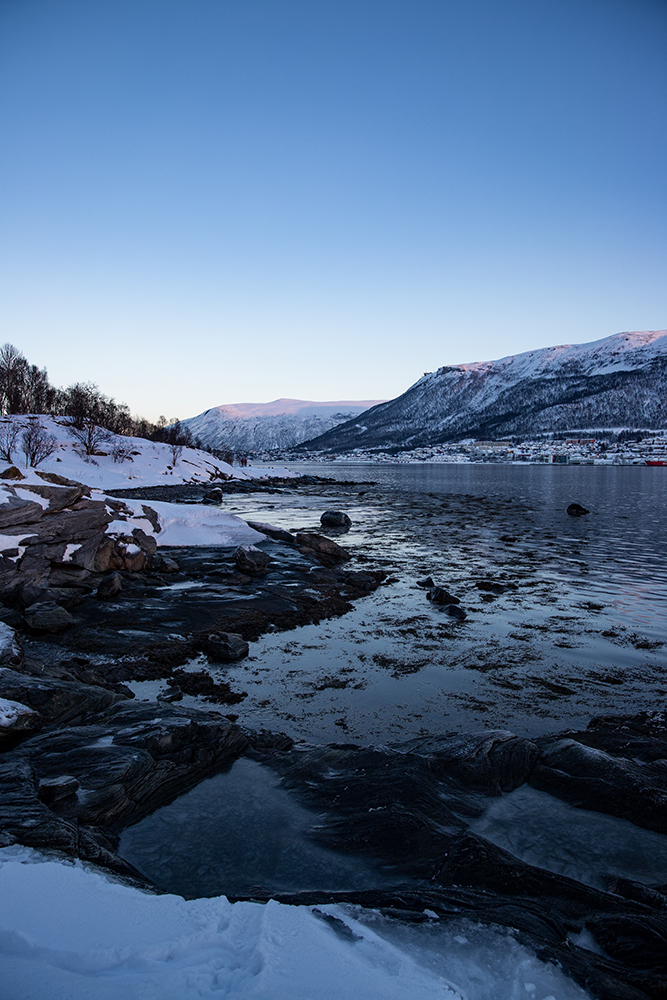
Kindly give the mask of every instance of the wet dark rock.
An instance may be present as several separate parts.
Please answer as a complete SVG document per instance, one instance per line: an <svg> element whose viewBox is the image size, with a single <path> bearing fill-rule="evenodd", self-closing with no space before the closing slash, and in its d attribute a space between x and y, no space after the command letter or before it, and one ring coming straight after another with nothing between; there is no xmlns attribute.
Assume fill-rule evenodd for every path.
<svg viewBox="0 0 667 1000"><path fill-rule="evenodd" d="M118 572L114 572L101 581L97 589L96 594L97 598L103 600L110 599L122 591L122 578Z"/></svg>
<svg viewBox="0 0 667 1000"><path fill-rule="evenodd" d="M641 827L667 834L667 769L664 763L667 758L667 741L653 738L629 738L616 728L606 732L601 727L590 732L539 738L535 741L540 750L540 757L532 772L529 783L534 787L547 792L577 807L593 810L626 819Z"/></svg>
<svg viewBox="0 0 667 1000"><path fill-rule="evenodd" d="M467 619L467 614L458 604L446 604L441 606L443 611L450 617L455 620L461 622Z"/></svg>
<svg viewBox="0 0 667 1000"><path fill-rule="evenodd" d="M302 552L310 554L325 566L333 566L340 562L349 560L351 556L349 552L330 539L317 533L307 532L297 532L296 541Z"/></svg>
<svg viewBox="0 0 667 1000"><path fill-rule="evenodd" d="M39 781L38 788L39 797L41 801L49 805L76 794L80 786L79 780L71 775L61 775L56 777L43 779Z"/></svg>
<svg viewBox="0 0 667 1000"><path fill-rule="evenodd" d="M2 722L0 726L0 749L4 750L9 745L13 745L19 740L29 734L41 728L43 720L40 714L24 704L11 699L6 699L6 704L2 710Z"/></svg>
<svg viewBox="0 0 667 1000"><path fill-rule="evenodd" d="M220 504L223 500L223 492L221 488L217 487L208 492L204 495L203 502L211 504Z"/></svg>
<svg viewBox="0 0 667 1000"><path fill-rule="evenodd" d="M400 749L427 758L434 773L461 781L467 788L472 788L490 796L496 796L513 790L527 782L540 753L536 743L503 730L496 731L491 730L478 733L453 733L417 739L401 744Z"/></svg>
<svg viewBox="0 0 667 1000"><path fill-rule="evenodd" d="M123 696L103 688L75 681L56 678L30 675L6 668L0 668L0 697L23 704L39 713L46 725L78 724L111 707L122 700Z"/></svg>
<svg viewBox="0 0 667 1000"><path fill-rule="evenodd" d="M320 522L323 527L348 528L352 525L352 521L348 514L342 511L327 510L320 516Z"/></svg>
<svg viewBox="0 0 667 1000"><path fill-rule="evenodd" d="M44 513L43 506L35 501L20 498L10 493L8 500L0 506L0 532L9 527L20 525L32 526L34 523L42 520Z"/></svg>
<svg viewBox="0 0 667 1000"><path fill-rule="evenodd" d="M284 542L290 545L296 545L295 536L288 531L263 522L247 521L248 526L257 531L264 534L274 540Z"/></svg>
<svg viewBox="0 0 667 1000"><path fill-rule="evenodd" d="M479 581L476 581L475 586L481 591L498 596L504 593L505 589L505 586L496 582L488 580L483 580Z"/></svg>
<svg viewBox="0 0 667 1000"><path fill-rule="evenodd" d="M167 683L171 686L176 686L182 693L200 696L207 700L223 704L237 704L247 696L247 692L235 692L227 682L216 682L206 670L196 671L187 671L179 668L174 671Z"/></svg>
<svg viewBox="0 0 667 1000"><path fill-rule="evenodd" d="M590 511L578 503L571 503L567 508L567 514L574 517L579 517L590 513Z"/></svg>
<svg viewBox="0 0 667 1000"><path fill-rule="evenodd" d="M417 581L417 586L427 589L431 589L435 588L435 584L433 579L431 576L427 576L427 577L421 580Z"/></svg>
<svg viewBox="0 0 667 1000"><path fill-rule="evenodd" d="M180 572L180 567L177 561L168 556L162 556L160 562L160 568L162 572L169 573L176 573Z"/></svg>
<svg viewBox="0 0 667 1000"><path fill-rule="evenodd" d="M195 648L201 649L212 661L220 663L228 663L237 661L248 655L249 645L240 634L224 632L209 633Z"/></svg>
<svg viewBox="0 0 667 1000"><path fill-rule="evenodd" d="M460 604L460 599L455 597L445 590L439 587L432 587L427 594L427 599L437 604L446 605L455 605Z"/></svg>
<svg viewBox="0 0 667 1000"><path fill-rule="evenodd" d="M28 626L35 631L53 632L59 632L72 626L75 620L65 608L51 601L40 601L25 609L24 618Z"/></svg>
<svg viewBox="0 0 667 1000"><path fill-rule="evenodd" d="M267 571L272 558L266 553L252 545L241 545L236 550L233 557L237 567L240 572L252 577L264 575Z"/></svg>

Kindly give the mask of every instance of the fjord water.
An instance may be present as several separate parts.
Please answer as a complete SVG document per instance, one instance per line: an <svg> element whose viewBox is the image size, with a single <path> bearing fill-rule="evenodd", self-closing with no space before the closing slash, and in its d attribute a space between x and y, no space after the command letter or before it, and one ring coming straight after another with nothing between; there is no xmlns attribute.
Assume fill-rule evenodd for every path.
<svg viewBox="0 0 667 1000"><path fill-rule="evenodd" d="M528 736L586 725L592 716L660 707L667 691L664 649L667 638L667 532L664 515L667 492L667 468L470 464L401 465L337 463L292 465L296 471L333 477L328 485L256 496L229 496L224 507L246 517L287 527L319 531L319 515L327 508L345 509L354 521L350 532L337 538L356 555L347 567L356 570L380 566L390 575L388 583L361 601L344 617L264 637L252 645L250 658L224 671L227 681L248 692L239 717L249 725L278 729L317 743L344 738L381 743L449 729L509 728ZM468 618L460 625L427 600L419 581L427 576L459 598ZM591 513L578 519L565 513L570 502L582 503Z"/></svg>

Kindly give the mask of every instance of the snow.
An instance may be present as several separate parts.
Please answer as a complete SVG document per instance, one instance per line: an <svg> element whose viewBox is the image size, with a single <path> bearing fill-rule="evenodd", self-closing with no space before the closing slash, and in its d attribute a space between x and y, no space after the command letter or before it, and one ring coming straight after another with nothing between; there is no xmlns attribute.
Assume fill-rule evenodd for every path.
<svg viewBox="0 0 667 1000"><path fill-rule="evenodd" d="M111 880L76 863L53 860L27 848L10 847L0 850L0 976L3 1000L187 1000L209 996L235 1000L490 1000L528 997L532 1000L585 1000L586 995L553 966L541 963L507 933L460 922L450 925L435 921L414 928L394 923L376 913L343 906L306 907L267 903L229 903L225 896L188 900L172 895L152 895Z"/></svg>
<svg viewBox="0 0 667 1000"><path fill-rule="evenodd" d="M46 432L56 438L57 447L53 454L40 463L37 470L24 467L24 456L17 450L14 455L14 463L24 475L26 483L48 485L37 473L48 472L94 487L105 489L162 485L174 485L197 482L206 483L221 477L249 480L276 476L292 478L295 474L283 468L255 470L250 466L240 469L218 460L207 453L193 448L184 448L174 467L171 447L166 444L112 434L99 447L100 455L86 456L72 435L66 419L37 414L38 420ZM112 452L119 446L132 455L125 461L115 463ZM28 491L20 491L20 484L16 492L47 507L49 502ZM29 415L18 415L5 418L21 425L26 423Z"/></svg>
<svg viewBox="0 0 667 1000"><path fill-rule="evenodd" d="M79 543L77 544L69 543L66 547L65 551L62 558L62 563L68 563L72 561L73 554L81 548L83 544Z"/></svg>
<svg viewBox="0 0 667 1000"><path fill-rule="evenodd" d="M149 505L158 515L161 531L155 535L143 512L143 501L123 500L125 504L135 512L135 517L125 521L116 520L107 527L107 534L131 534L134 527L140 527L148 534L153 534L159 546L229 546L266 541L265 536L252 529L241 518L213 506L190 504L177 504L164 501L148 501Z"/></svg>
<svg viewBox="0 0 667 1000"><path fill-rule="evenodd" d="M34 711L21 703L13 701L8 699L0 698L0 727L12 727L20 715L35 715Z"/></svg>

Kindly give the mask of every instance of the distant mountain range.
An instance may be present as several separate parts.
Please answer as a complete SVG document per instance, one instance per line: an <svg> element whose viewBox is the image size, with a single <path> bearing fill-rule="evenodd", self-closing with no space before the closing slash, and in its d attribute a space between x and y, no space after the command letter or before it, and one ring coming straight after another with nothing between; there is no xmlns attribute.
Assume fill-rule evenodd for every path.
<svg viewBox="0 0 667 1000"><path fill-rule="evenodd" d="M307 439L316 437L376 405L379 400L321 402L290 399L278 399L268 403L245 403L220 405L182 422L204 445L216 449L228 448L235 452L257 453L266 451L291 449Z"/></svg>
<svg viewBox="0 0 667 1000"><path fill-rule="evenodd" d="M300 445L298 450L349 453L356 449L369 450L405 449L467 439L499 439L510 436L528 438L551 432L562 433L603 429L655 429L667 427L667 330L620 333L592 343L551 347L485 362L447 366L426 374L399 397L378 405Z"/></svg>

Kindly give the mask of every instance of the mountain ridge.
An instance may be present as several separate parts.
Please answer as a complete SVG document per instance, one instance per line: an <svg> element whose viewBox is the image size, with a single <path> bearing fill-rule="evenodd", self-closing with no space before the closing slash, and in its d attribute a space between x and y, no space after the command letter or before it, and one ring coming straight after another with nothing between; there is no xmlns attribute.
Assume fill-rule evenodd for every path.
<svg viewBox="0 0 667 1000"><path fill-rule="evenodd" d="M377 405L363 413L363 422L354 418L300 445L298 451L343 452L418 447L460 440L563 433L573 428L636 427L667 427L667 330L618 333L591 343L558 345L507 356L496 360L445 366L426 374L395 399Z"/></svg>

